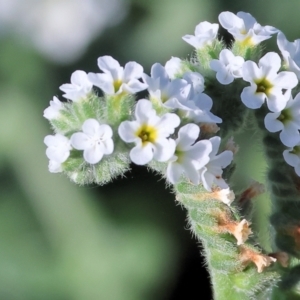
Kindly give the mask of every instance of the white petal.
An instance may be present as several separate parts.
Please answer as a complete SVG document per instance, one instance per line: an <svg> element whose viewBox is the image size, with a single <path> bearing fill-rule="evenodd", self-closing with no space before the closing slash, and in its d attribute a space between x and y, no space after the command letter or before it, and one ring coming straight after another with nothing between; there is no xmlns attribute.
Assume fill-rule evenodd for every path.
<svg viewBox="0 0 300 300"><path fill-rule="evenodd" d="M156 113L154 109L152 108L152 104L149 100L143 99L142 99L137 102L135 110L135 114L137 121L142 123L147 122L149 119L154 118L155 120Z"/></svg>
<svg viewBox="0 0 300 300"><path fill-rule="evenodd" d="M106 73L110 73L114 80L121 80L122 78L123 72L123 68L121 67L120 66L119 62L110 56L103 56L98 58L98 66L102 71Z"/></svg>
<svg viewBox="0 0 300 300"><path fill-rule="evenodd" d="M129 93L132 94L134 94L146 89L148 86L147 84L143 83L136 79L132 79L127 83L129 84L123 84L123 89Z"/></svg>
<svg viewBox="0 0 300 300"><path fill-rule="evenodd" d="M130 152L130 157L132 161L133 162L138 165L144 165L148 163L152 160L153 156L153 145L150 143L148 143L144 146L141 145L143 144L140 144L134 147Z"/></svg>
<svg viewBox="0 0 300 300"><path fill-rule="evenodd" d="M297 130L300 128L293 123L291 122L287 124L286 125L280 134L280 138L283 144L288 147L293 147L299 143L300 139L299 130Z"/></svg>
<svg viewBox="0 0 300 300"><path fill-rule="evenodd" d="M141 77L143 73L143 67L139 64L135 62L129 62L125 65L123 78L124 82L128 82L132 79L136 79L141 78Z"/></svg>
<svg viewBox="0 0 300 300"><path fill-rule="evenodd" d="M241 28L245 25L244 24L243 20L242 20L234 14L230 12L227 11L225 12L220 13L219 18L218 16L219 21L223 28L229 30L233 28Z"/></svg>
<svg viewBox="0 0 300 300"><path fill-rule="evenodd" d="M188 124L179 129L178 138L176 142L177 142L177 148L183 151L191 146L199 136L200 131L199 126L198 126L194 124Z"/></svg>
<svg viewBox="0 0 300 300"><path fill-rule="evenodd" d="M94 136L98 134L98 132L100 125L98 121L94 119L88 119L83 123L82 127L82 131L89 136Z"/></svg>
<svg viewBox="0 0 300 300"><path fill-rule="evenodd" d="M227 69L223 68L222 68L217 72L216 77L217 79L221 84L226 85L231 83L235 80L234 79L233 75L229 72L228 71Z"/></svg>
<svg viewBox="0 0 300 300"><path fill-rule="evenodd" d="M119 137L120 135L121 139L127 143L130 143L136 141L137 137L136 137L135 133L138 129L140 126L140 124L138 122L134 121L125 121L121 123L118 129Z"/></svg>
<svg viewBox="0 0 300 300"><path fill-rule="evenodd" d="M233 158L233 152L229 150L225 150L227 151L224 151L218 155L213 159L213 164L218 166L219 167L223 168L222 169L228 166L231 162Z"/></svg>
<svg viewBox="0 0 300 300"><path fill-rule="evenodd" d="M180 59L176 57L172 57L169 61L167 61L165 65L165 69L169 77L169 78L174 79L177 74L180 73L181 67L181 59Z"/></svg>
<svg viewBox="0 0 300 300"><path fill-rule="evenodd" d="M280 115L280 111L279 113L268 113L265 118L264 121L266 129L270 132L276 132L282 130L284 127L282 123L277 119Z"/></svg>
<svg viewBox="0 0 300 300"><path fill-rule="evenodd" d="M264 74L266 75L270 72L272 72L277 73L281 66L281 61L280 57L277 53L273 52L270 52L266 54L259 60L259 66L262 67Z"/></svg>
<svg viewBox="0 0 300 300"><path fill-rule="evenodd" d="M172 139L167 139L163 138L158 140L157 141L153 146L154 152L154 159L158 161L163 162L168 160L173 156L175 152L176 144L174 140Z"/></svg>
<svg viewBox="0 0 300 300"><path fill-rule="evenodd" d="M279 112L283 110L286 106L286 104L288 100L284 94L283 96L280 88L273 88L272 91L272 93L268 94L268 96L266 99L268 108L273 112Z"/></svg>
<svg viewBox="0 0 300 300"><path fill-rule="evenodd" d="M217 136L213 137L208 140L211 142L212 146L212 150L210 156L211 157L215 157L213 156L217 155L221 141L221 138Z"/></svg>
<svg viewBox="0 0 300 300"><path fill-rule="evenodd" d="M289 150L285 150L283 153L284 158L286 162L290 165L294 167L300 163L299 155L298 157L296 154L289 152L293 150L291 149L287 149Z"/></svg>
<svg viewBox="0 0 300 300"><path fill-rule="evenodd" d="M191 147L191 149L189 149L186 155L191 159L197 161L197 168L199 169L203 167L208 163L210 159L210 155L212 151L212 143L208 140L201 140Z"/></svg>
<svg viewBox="0 0 300 300"><path fill-rule="evenodd" d="M210 61L210 67L213 71L218 72L223 66L223 64L219 61L221 60L214 59Z"/></svg>
<svg viewBox="0 0 300 300"><path fill-rule="evenodd" d="M95 164L99 162L102 158L103 156L103 152L101 151L101 147L95 146L90 148L85 149L83 154L84 158L87 162L91 164Z"/></svg>
<svg viewBox="0 0 300 300"><path fill-rule="evenodd" d="M264 77L264 75L261 69L259 69L255 62L250 61L246 61L243 65L242 68L243 79L246 81L253 83L256 79L260 79Z"/></svg>
<svg viewBox="0 0 300 300"><path fill-rule="evenodd" d="M284 71L282 72L280 72L274 80L273 83L275 85L285 89L291 89L295 87L298 84L298 80L296 74L292 72Z"/></svg>
<svg viewBox="0 0 300 300"><path fill-rule="evenodd" d="M111 95L115 93L115 90L113 84L113 79L111 75L111 74L102 73L104 74L95 73L88 73L88 77L89 79L93 84L94 85L98 87L105 93Z"/></svg>
<svg viewBox="0 0 300 300"><path fill-rule="evenodd" d="M208 111L211 110L212 106L213 106L213 102L211 98L207 95L203 93L201 93L197 95L192 99L195 102L196 106L202 110Z"/></svg>
<svg viewBox="0 0 300 300"><path fill-rule="evenodd" d="M204 88L204 78L200 73L196 72L188 72L183 75L183 79L185 79L188 83L192 84L193 90L194 93L198 94L203 92Z"/></svg>
<svg viewBox="0 0 300 300"><path fill-rule="evenodd" d="M91 144L90 139L85 133L79 132L78 133L74 133L71 137L71 144L75 149L79 150L83 150L89 147L90 147Z"/></svg>
<svg viewBox="0 0 300 300"><path fill-rule="evenodd" d="M49 172L53 173L57 173L62 172L62 170L61 163L57 162L53 160L50 160L48 166Z"/></svg>
<svg viewBox="0 0 300 300"><path fill-rule="evenodd" d="M159 78L160 80L160 85L162 89L166 86L167 86L170 81L167 73L165 69L161 64L157 63L156 63L152 66L151 71L151 77L154 78Z"/></svg>
<svg viewBox="0 0 300 300"><path fill-rule="evenodd" d="M212 174L208 172L206 167L205 167L201 169L200 168L199 172L202 183L204 187L207 191L211 191L211 188L214 182L215 178L216 177Z"/></svg>
<svg viewBox="0 0 300 300"><path fill-rule="evenodd" d="M109 125L105 124L101 124L98 128L97 133L97 137L101 137L104 140L109 139L113 136L113 132L111 127Z"/></svg>
<svg viewBox="0 0 300 300"><path fill-rule="evenodd" d="M171 113L165 113L161 118L156 124L156 125L159 130L159 135L162 137L168 137L169 135L174 133L175 128L179 126L180 122L180 118L175 114Z"/></svg>
<svg viewBox="0 0 300 300"><path fill-rule="evenodd" d="M187 159L184 163L184 172L189 179L196 185L199 184L200 178L199 173L196 168L194 163L192 161L188 160Z"/></svg>
<svg viewBox="0 0 300 300"><path fill-rule="evenodd" d="M107 155L111 154L112 153L113 153L114 148L114 144L112 139L110 138L104 141L103 142L103 153Z"/></svg>
<svg viewBox="0 0 300 300"><path fill-rule="evenodd" d="M256 93L257 86L253 85L252 86L246 87L243 90L241 94L241 99L245 106L252 109L256 109L261 107L264 102L266 95L263 93Z"/></svg>
<svg viewBox="0 0 300 300"><path fill-rule="evenodd" d="M183 169L181 165L176 162L170 162L167 167L167 173L166 171L167 178L170 182L174 184L178 182L183 172Z"/></svg>

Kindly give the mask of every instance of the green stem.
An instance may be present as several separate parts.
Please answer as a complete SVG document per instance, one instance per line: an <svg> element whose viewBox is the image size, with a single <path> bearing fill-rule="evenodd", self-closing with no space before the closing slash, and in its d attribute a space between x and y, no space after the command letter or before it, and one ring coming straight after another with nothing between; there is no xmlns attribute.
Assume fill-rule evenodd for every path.
<svg viewBox="0 0 300 300"><path fill-rule="evenodd" d="M230 218L229 222L240 222L237 212L216 198L214 193L209 193L204 190L202 186L195 186L187 182L183 182L175 186L177 198L185 207L188 212L188 216L191 229L198 239L202 242L209 272L211 277L214 297L215 300L238 300L257 299L257 295L265 291L267 287L274 286L278 279L278 274L266 270L259 274L255 265L251 262L244 263L242 252L243 247L249 247L253 253L260 254L260 249L256 246L250 244L238 246L235 237L230 233L220 231L220 217L225 215Z"/></svg>

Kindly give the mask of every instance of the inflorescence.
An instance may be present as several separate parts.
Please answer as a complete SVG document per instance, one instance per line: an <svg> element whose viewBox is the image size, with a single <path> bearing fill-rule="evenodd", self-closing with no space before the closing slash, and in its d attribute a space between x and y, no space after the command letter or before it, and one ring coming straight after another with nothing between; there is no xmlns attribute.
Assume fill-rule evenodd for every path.
<svg viewBox="0 0 300 300"><path fill-rule="evenodd" d="M220 189L229 189L228 184L223 176L223 170L231 164L234 155L232 147L221 144L222 140L220 132L225 121L222 109L214 109L220 105L218 97L214 97L214 89L220 89L224 86L235 85L239 100L249 109L258 109L264 105L269 112L264 117L265 128L270 132L280 132L280 140L287 147L283 154L286 163L294 167L296 173L300 177L300 94L293 96L292 89L297 87L300 76L300 39L289 43L283 33L271 26L262 26L248 13L240 12L236 15L230 12L222 12L219 16L219 23L235 38L229 48L218 37L219 25L206 22L202 22L196 26L195 35L185 35L182 39L195 48L195 54L190 61L172 57L164 66L156 62L152 67L150 76L144 73L142 66L135 62L129 62L123 67L111 56L98 57L98 66L102 73L87 73L78 69L71 76L71 83L59 86L67 100L62 102L55 96L44 113L44 117L50 121L55 134L46 136L44 142L47 146L46 154L49 159L49 171L54 173L63 172L78 184L93 183L103 184L128 170L130 162L140 165L146 165L160 172L170 183L175 184L184 179L196 185L201 184L208 191L212 191L216 186ZM260 43L270 38L277 33L277 42L282 58L274 51L261 56ZM147 89L149 94L147 98L136 101L137 93ZM230 99L226 99L226 107L230 107Z"/></svg>

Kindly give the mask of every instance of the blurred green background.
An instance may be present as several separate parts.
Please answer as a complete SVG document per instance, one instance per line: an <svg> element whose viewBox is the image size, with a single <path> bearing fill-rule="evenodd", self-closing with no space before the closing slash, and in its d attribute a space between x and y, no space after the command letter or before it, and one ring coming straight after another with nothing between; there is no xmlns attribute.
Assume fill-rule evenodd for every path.
<svg viewBox="0 0 300 300"><path fill-rule="evenodd" d="M131 60L141 63L148 74L154 62L164 63L172 56L185 58L194 50L180 38L186 34L193 34L195 26L202 21L217 22L218 13L225 10L250 12L263 25L272 25L284 31L289 41L300 37L299 26L299 0L280 1L264 0L232 1L216 0L0 0L0 175L1 179L0 220L0 300L83 300L196 299L199 292L202 296L210 290L203 261L199 254L201 245L192 237L187 227L185 211L175 203L174 196L165 187L165 183L142 167L135 167L123 177L104 187L90 186L78 187L61 175L49 173L43 138L51 132L48 122L41 116L54 95L61 97L59 86L70 81L70 74L77 69L97 72L97 57L110 54L123 65ZM262 180L265 174L261 148L255 144L258 139L257 133L250 130L236 137L242 149L238 155L240 172L236 178L236 187L243 188L250 182L249 177ZM269 211L267 197L257 200L261 214L257 217L258 223L265 224L262 236L268 232L266 217ZM271 49L276 49L276 43L275 39L267 43Z"/></svg>

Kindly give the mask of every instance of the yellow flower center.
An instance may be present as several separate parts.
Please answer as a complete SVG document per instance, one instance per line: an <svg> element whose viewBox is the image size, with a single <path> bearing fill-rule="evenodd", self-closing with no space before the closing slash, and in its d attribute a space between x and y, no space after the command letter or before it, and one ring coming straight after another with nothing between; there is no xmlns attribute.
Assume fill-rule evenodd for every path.
<svg viewBox="0 0 300 300"><path fill-rule="evenodd" d="M300 146L295 146L291 152L292 154L299 155L300 153Z"/></svg>
<svg viewBox="0 0 300 300"><path fill-rule="evenodd" d="M255 82L257 86L256 94L257 93L266 93L264 94L268 95L273 86L266 78L261 78L263 79L259 79L255 81Z"/></svg>
<svg viewBox="0 0 300 300"><path fill-rule="evenodd" d="M175 156L177 156L177 158L176 162L180 164L183 162L184 156L185 153L179 149L177 148L175 151Z"/></svg>
<svg viewBox="0 0 300 300"><path fill-rule="evenodd" d="M280 121L285 124L286 123L292 120L293 118L289 109L284 109L286 110L283 110L277 119Z"/></svg>
<svg viewBox="0 0 300 300"><path fill-rule="evenodd" d="M144 124L135 132L136 136L140 138L142 142L142 145L144 146L149 142L154 144L157 138L157 130L155 127L145 124Z"/></svg>
<svg viewBox="0 0 300 300"><path fill-rule="evenodd" d="M123 82L121 80L117 80L113 82L114 89L115 93L118 92Z"/></svg>

